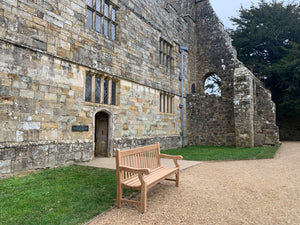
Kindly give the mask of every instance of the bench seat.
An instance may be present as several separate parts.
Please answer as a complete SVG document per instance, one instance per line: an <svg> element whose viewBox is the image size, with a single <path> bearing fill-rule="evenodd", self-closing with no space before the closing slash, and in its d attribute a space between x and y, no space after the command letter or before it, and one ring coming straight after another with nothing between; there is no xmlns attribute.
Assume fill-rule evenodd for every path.
<svg viewBox="0 0 300 225"><path fill-rule="evenodd" d="M152 186L158 183L166 178L172 174L176 172L177 168L171 168L159 167L154 169L152 169L150 174L144 176L144 180L148 187ZM134 176L122 181L122 186L125 187L135 189L140 189L141 185L138 175L137 175L135 176Z"/></svg>

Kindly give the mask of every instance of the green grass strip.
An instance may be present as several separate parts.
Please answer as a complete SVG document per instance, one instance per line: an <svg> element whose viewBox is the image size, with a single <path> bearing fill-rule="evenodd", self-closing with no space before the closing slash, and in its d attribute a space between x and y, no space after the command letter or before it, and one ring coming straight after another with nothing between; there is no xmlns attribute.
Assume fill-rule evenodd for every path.
<svg viewBox="0 0 300 225"><path fill-rule="evenodd" d="M205 146L186 146L188 147L167 150L162 152L166 154L175 155L182 155L184 160L204 161L221 160L243 160L256 159L273 158L275 154L279 147L280 146L268 146L252 148L245 148L227 147Z"/></svg>
<svg viewBox="0 0 300 225"><path fill-rule="evenodd" d="M26 225L35 224L65 224L77 224L85 222L97 215L109 209L115 204L116 192L116 174L115 170L102 169L96 168L77 166L66 167L53 169L48 169L20 178L15 177L8 179L0 180L0 224L28 224Z"/></svg>

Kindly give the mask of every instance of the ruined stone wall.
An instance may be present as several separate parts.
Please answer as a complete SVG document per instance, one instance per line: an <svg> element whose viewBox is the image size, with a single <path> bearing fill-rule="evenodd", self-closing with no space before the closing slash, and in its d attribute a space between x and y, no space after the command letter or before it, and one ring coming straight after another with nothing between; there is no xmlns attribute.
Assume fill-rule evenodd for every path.
<svg viewBox="0 0 300 225"><path fill-rule="evenodd" d="M253 79L254 99L254 142L255 146L272 145L279 144L279 130L276 124L276 109L275 104L272 100L271 96L271 92L264 87L263 83L256 78Z"/></svg>
<svg viewBox="0 0 300 225"><path fill-rule="evenodd" d="M262 83L257 80L251 72L242 64L237 59L235 50L232 46L230 37L224 30L223 26L215 14L209 2L210 1L202 1L196 5L197 10L195 16L196 24L195 29L197 54L196 52L196 65L194 77L190 79L195 85L195 93L187 96L187 110L190 144L223 145L231 145L239 147L246 147L261 146L267 144L278 144L278 128L275 122L275 106L271 99L270 92L264 88ZM206 78L213 74L219 75L221 82L221 96L211 95L204 94L204 83Z"/></svg>
<svg viewBox="0 0 300 225"><path fill-rule="evenodd" d="M258 80L243 64L239 63L235 71L235 78L234 87L235 89L234 102L235 124L236 146L241 147L250 147L268 145L274 145L279 143L279 132L276 123L276 112L275 105L271 98L271 94L269 90L265 89L263 83Z"/></svg>
<svg viewBox="0 0 300 225"><path fill-rule="evenodd" d="M232 126L231 115L233 111L228 112L226 107L223 106L232 102L226 98L221 97L213 95L208 95L192 94L187 96L187 115L189 119L189 144L194 145L202 145L225 146L235 146L235 142L234 133L232 130Z"/></svg>
<svg viewBox="0 0 300 225"><path fill-rule="evenodd" d="M209 1L202 1L196 5L196 11L195 16L196 24L195 29L196 49L195 72L190 85L195 84L195 93L187 95L187 104L186 104L188 120L188 133L190 144L211 145L222 145L231 146L235 145L234 123L233 102L233 83L235 59L235 52L231 45L231 40L224 30L223 26L210 5ZM220 77L222 82L221 91L221 96L208 95L204 94L204 83L206 78L212 74L216 74Z"/></svg>
<svg viewBox="0 0 300 225"><path fill-rule="evenodd" d="M237 65L235 72L234 88L234 104L235 126L236 146L241 147L254 147L254 107L253 96L254 96L253 89L253 80L252 73L245 67L241 63Z"/></svg>

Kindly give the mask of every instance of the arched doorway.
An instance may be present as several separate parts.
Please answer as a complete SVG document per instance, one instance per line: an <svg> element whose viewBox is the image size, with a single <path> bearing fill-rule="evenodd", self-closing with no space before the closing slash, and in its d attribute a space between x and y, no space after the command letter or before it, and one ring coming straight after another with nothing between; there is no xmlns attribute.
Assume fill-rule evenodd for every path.
<svg viewBox="0 0 300 225"><path fill-rule="evenodd" d="M98 112L95 116L95 157L107 157L109 156L108 151L108 145L109 125L109 116L107 113L100 111L102 112Z"/></svg>

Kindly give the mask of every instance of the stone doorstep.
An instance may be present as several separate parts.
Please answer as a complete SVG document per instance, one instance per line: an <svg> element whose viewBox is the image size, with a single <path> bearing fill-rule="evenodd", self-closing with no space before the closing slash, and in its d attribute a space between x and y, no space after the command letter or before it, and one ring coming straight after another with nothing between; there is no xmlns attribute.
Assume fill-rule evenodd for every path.
<svg viewBox="0 0 300 225"><path fill-rule="evenodd" d="M79 163L74 163L77 165L86 166L103 168L112 169L116 169L115 162L115 157L108 158L106 157L98 157L93 160L89 162ZM184 170L184 169L197 165L201 163L200 161L179 160L178 160L180 166L180 170ZM167 167L174 167L174 164L173 160L167 159L161 159L162 164Z"/></svg>

